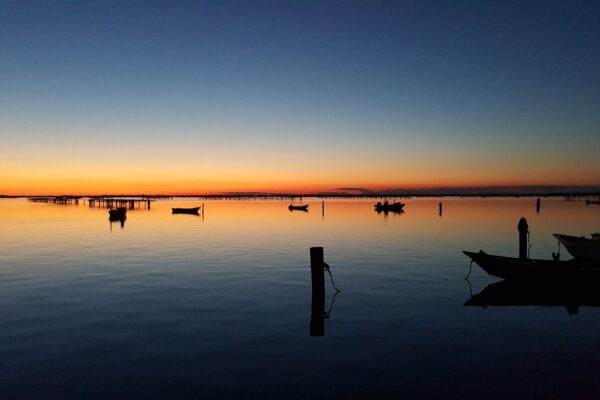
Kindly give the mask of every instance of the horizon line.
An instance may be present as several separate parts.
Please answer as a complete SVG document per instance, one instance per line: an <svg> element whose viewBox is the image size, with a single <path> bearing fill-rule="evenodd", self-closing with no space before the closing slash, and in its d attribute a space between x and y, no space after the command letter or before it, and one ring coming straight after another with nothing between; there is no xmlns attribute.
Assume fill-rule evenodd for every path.
<svg viewBox="0 0 600 400"><path fill-rule="evenodd" d="M44 194L30 194L26 193L12 194L0 194L1 198L57 197L154 197L158 198L189 197L279 197L334 197L338 196L357 197L413 196L417 197L422 196L428 197L439 196L529 196L600 195L600 184L596 185L498 185L463 187L437 187L412 189L404 188L378 190L356 187L349 187L337 188L327 191L301 192L251 191L232 191L184 193L162 193L158 192L152 193L105 193L101 194L79 193Z"/></svg>

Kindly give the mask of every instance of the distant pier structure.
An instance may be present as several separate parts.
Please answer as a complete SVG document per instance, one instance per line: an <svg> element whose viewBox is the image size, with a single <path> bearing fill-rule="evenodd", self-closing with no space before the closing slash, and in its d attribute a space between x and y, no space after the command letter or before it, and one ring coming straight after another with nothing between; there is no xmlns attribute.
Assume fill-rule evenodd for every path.
<svg viewBox="0 0 600 400"><path fill-rule="evenodd" d="M214 195L202 195L198 196L199 200L228 201L288 201L292 202L297 201L302 201L303 196L299 195L278 194L276 195L265 195L243 194L228 194L222 195L216 194Z"/></svg>
<svg viewBox="0 0 600 400"><path fill-rule="evenodd" d="M122 198L100 197L88 197L88 203L89 207L95 207L112 209L122 207L130 210L141 209L145 209L149 210L151 208L151 204L154 200L151 198Z"/></svg>
<svg viewBox="0 0 600 400"><path fill-rule="evenodd" d="M33 197L28 197L29 202L39 203L64 204L69 204L78 205L82 197L78 196L35 196Z"/></svg>
<svg viewBox="0 0 600 400"><path fill-rule="evenodd" d="M411 199L413 195L369 194L351 194L341 193L323 194L320 193L316 194L234 194L219 194L201 195L197 196L199 200L215 200L230 201L234 200L243 201L298 201L302 202L304 198L314 198L323 200L330 199L393 199L400 198Z"/></svg>

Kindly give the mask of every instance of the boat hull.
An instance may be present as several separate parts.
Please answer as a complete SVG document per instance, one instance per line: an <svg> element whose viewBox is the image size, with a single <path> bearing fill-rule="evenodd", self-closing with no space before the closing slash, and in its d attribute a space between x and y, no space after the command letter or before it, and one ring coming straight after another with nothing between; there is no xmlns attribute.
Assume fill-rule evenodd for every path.
<svg viewBox="0 0 600 400"><path fill-rule="evenodd" d="M592 278L596 279L600 278L600 269L582 265L575 260L564 261L544 260L523 259L491 255L482 251L478 252L473 252L463 251L463 253L490 275L503 279L512 280L535 281L552 281L568 279L581 279Z"/></svg>
<svg viewBox="0 0 600 400"><path fill-rule="evenodd" d="M374 207L377 212L402 212L405 205L404 203L398 203L389 204L385 203L381 204L382 203L376 203Z"/></svg>
<svg viewBox="0 0 600 400"><path fill-rule="evenodd" d="M175 214L199 214L200 207L196 207L192 208L172 208L172 213Z"/></svg>
<svg viewBox="0 0 600 400"><path fill-rule="evenodd" d="M553 236L557 239L567 248L568 252L580 262L583 263L593 265L600 265L600 240L560 234L554 234Z"/></svg>
<svg viewBox="0 0 600 400"><path fill-rule="evenodd" d="M111 219L118 220L126 217L126 209L124 208L119 208L115 209L109 210L109 216Z"/></svg>
<svg viewBox="0 0 600 400"><path fill-rule="evenodd" d="M298 206L289 205L288 208L291 211L295 210L298 211L308 211L309 204L306 205L302 205Z"/></svg>

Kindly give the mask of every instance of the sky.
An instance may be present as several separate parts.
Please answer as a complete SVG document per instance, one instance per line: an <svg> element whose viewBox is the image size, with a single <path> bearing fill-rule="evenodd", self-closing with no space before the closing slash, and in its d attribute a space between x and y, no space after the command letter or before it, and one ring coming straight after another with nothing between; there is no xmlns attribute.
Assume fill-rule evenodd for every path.
<svg viewBox="0 0 600 400"><path fill-rule="evenodd" d="M205 193L234 191L311 192L353 186L372 189L493 186L498 185L600 185L600 2L590 1L247 1L184 2L120 1L7 1L0 2L0 194Z"/></svg>

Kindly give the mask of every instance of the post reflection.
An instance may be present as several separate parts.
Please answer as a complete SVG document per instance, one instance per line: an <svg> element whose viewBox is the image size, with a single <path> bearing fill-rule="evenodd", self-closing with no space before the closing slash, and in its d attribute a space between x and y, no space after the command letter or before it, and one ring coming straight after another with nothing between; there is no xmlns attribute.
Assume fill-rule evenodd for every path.
<svg viewBox="0 0 600 400"><path fill-rule="evenodd" d="M335 284L329 265L324 262L323 247L310 247L311 269L312 297L311 308L310 336L315 337L325 336L325 320L330 318L336 298L340 291ZM325 309L325 271L329 274L335 292L333 296L328 310Z"/></svg>

